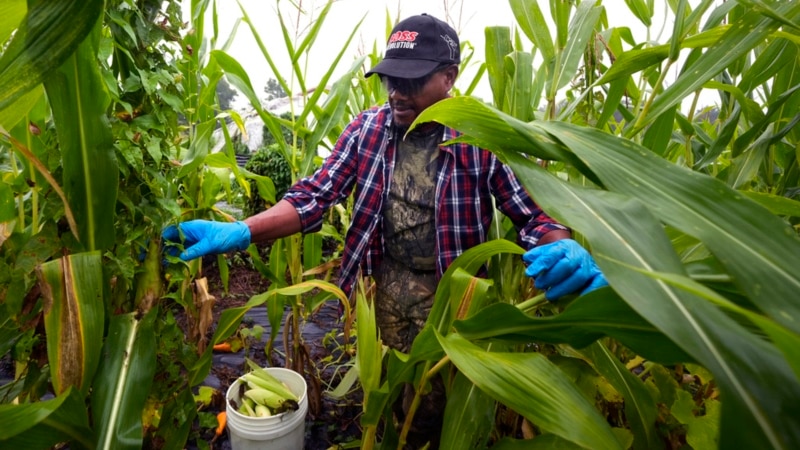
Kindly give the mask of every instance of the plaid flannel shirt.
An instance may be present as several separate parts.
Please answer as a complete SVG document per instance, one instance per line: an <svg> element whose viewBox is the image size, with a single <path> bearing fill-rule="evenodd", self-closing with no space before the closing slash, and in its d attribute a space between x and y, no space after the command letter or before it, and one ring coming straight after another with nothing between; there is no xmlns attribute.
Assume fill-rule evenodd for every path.
<svg viewBox="0 0 800 450"><path fill-rule="evenodd" d="M313 175L297 182L283 197L297 209L304 233L319 231L322 225L324 212L330 207L344 200L355 190L352 221L346 233L339 285L349 296L360 273L370 275L380 262L383 250L382 229L382 207L389 193L396 147L392 132L390 108L386 104L361 112L343 131L330 155ZM552 230L566 228L544 213L527 194L511 170L500 162L492 152L464 143L439 146L443 153L437 180L435 197L436 221L437 275L441 277L449 265L463 252L487 240L495 205L491 200L494 195L497 208L510 218L518 230L519 244L527 249L532 248L541 236ZM458 137L457 131L445 127L443 142Z"/></svg>

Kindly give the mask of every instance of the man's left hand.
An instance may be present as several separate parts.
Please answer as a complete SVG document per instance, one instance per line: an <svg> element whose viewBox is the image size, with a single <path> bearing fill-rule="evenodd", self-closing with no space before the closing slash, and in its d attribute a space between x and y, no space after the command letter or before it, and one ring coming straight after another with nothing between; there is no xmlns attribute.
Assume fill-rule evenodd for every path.
<svg viewBox="0 0 800 450"><path fill-rule="evenodd" d="M536 288L545 291L546 300L554 301L565 295L578 292L585 294L595 289L608 285L607 281L588 251L575 241L571 239L564 239L536 247L526 252L523 256L523 260L529 264L526 270L526 275L535 278L534 284Z"/></svg>

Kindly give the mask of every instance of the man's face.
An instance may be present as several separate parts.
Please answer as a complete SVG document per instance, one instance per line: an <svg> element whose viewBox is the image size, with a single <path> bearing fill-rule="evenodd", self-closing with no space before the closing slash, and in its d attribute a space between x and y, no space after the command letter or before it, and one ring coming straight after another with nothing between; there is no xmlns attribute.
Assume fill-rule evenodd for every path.
<svg viewBox="0 0 800 450"><path fill-rule="evenodd" d="M458 72L458 65L451 65L439 69L425 77L416 79L406 79L382 76L382 80L388 92L389 104L392 111L394 124L402 128L408 128L421 112L433 104L448 97Z"/></svg>

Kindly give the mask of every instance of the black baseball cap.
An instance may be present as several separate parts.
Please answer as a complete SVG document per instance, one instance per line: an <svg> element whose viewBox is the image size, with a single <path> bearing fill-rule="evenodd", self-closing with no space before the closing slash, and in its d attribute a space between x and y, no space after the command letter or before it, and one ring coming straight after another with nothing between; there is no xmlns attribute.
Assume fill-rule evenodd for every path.
<svg viewBox="0 0 800 450"><path fill-rule="evenodd" d="M419 78L427 75L437 68L445 64L460 64L460 50L459 39L454 29L445 22L427 14L422 14L407 18L400 22L394 27L388 40L385 55L382 61L366 73L366 77L377 74L400 78Z"/></svg>

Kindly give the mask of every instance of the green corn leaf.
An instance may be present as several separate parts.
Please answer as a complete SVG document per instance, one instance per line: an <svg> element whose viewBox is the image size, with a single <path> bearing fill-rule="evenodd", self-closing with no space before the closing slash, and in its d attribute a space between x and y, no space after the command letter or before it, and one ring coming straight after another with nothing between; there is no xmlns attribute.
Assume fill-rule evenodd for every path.
<svg viewBox="0 0 800 450"><path fill-rule="evenodd" d="M787 362L792 368L800 380L800 359L795 357L796 348L800 348L800 335L793 333L769 319L745 309L728 300L709 288L687 277L669 273L653 272L640 272L703 298L734 314L743 317L759 327L772 341L778 349L782 351Z"/></svg>
<svg viewBox="0 0 800 450"><path fill-rule="evenodd" d="M465 448L485 448L491 434L494 421L495 403L494 399L476 385L462 373L458 372L449 385L442 429L442 443L441 448L460 449ZM487 292L491 284L490 281L471 276L460 270L451 280L465 285L465 295L458 295L465 301L469 301L470 306L454 307L450 311L466 311L480 308L488 297ZM499 342L490 342L479 345L484 351L508 351L508 346Z"/></svg>
<svg viewBox="0 0 800 450"><path fill-rule="evenodd" d="M271 328L269 345L274 341L280 328L284 310L285 297L291 297L305 294L316 289L326 292L341 302L348 302L347 298L342 290L337 286L329 282L321 280L310 279L293 285L277 288L271 288L267 292L253 296L244 306L249 309L267 303L267 313Z"/></svg>
<svg viewBox="0 0 800 450"><path fill-rule="evenodd" d="M705 16L708 9L716 3L715 0L703 0L693 9L691 9L691 5L687 4L686 7L690 9L691 13L688 13L685 21L682 27L684 31L684 37L688 34L694 34L698 32L701 19Z"/></svg>
<svg viewBox="0 0 800 450"><path fill-rule="evenodd" d="M159 313L158 308L153 308L146 316L140 317L135 313L116 315L110 319L107 340L104 347L104 360L93 387L92 406L95 428L98 432L96 444L96 448L133 449L142 449L143 441L142 415L156 371L156 344L154 324Z"/></svg>
<svg viewBox="0 0 800 450"><path fill-rule="evenodd" d="M641 49L633 49L620 54L612 65L595 84L600 85L614 81L622 77L627 77L635 73L649 68L661 62L669 57L670 46L667 44ZM708 47L716 43L729 28L729 26L720 26L693 36L686 38L682 43L682 48L697 48Z"/></svg>
<svg viewBox="0 0 800 450"><path fill-rule="evenodd" d="M281 10L278 7L277 14L286 52L292 58L292 71L299 86L300 92L307 92L307 87L305 83L305 74L299 65L299 56L296 51L293 41L289 26L286 23Z"/></svg>
<svg viewBox="0 0 800 450"><path fill-rule="evenodd" d="M598 341L579 352L586 356L587 362L615 388L624 398L624 406L626 418L634 435L633 449L652 449L660 447L659 437L656 428L657 413L655 400L642 381L627 369L608 348Z"/></svg>
<svg viewBox="0 0 800 450"><path fill-rule="evenodd" d="M543 434L532 439L514 439L506 437L502 439L492 446L492 450L582 450L585 448L553 434Z"/></svg>
<svg viewBox="0 0 800 450"><path fill-rule="evenodd" d="M702 30L712 29L719 26L727 22L727 18L731 11L740 6L738 2L725 2L715 7L708 16Z"/></svg>
<svg viewBox="0 0 800 450"><path fill-rule="evenodd" d="M24 11L24 6L20 8L17 1L3 2L2 12L12 9L17 10L2 14L3 19L0 23L0 36L8 34L16 22L19 27L0 58L0 111L4 110L29 91L44 81L54 70L58 69L85 39L97 22L104 10L104 0L55 0L30 2L30 8L24 18L20 18L20 11Z"/></svg>
<svg viewBox="0 0 800 450"><path fill-rule="evenodd" d="M677 112L675 107L664 112L659 118L657 118L644 134L643 145L651 150L656 154L663 156L669 144L673 129L673 125L675 121L675 117Z"/></svg>
<svg viewBox="0 0 800 450"><path fill-rule="evenodd" d="M749 129L738 137L734 142L732 150L732 156L737 157L750 145L754 142L758 142L758 140L763 140L765 132L772 133L768 129L769 125L775 122L783 119L782 113L786 113L783 106L788 102L790 102L796 92L800 91L800 83L799 83L780 93L775 100L768 104L768 110L761 120L753 123Z"/></svg>
<svg viewBox="0 0 800 450"><path fill-rule="evenodd" d="M675 13L675 24L670 42L670 46L669 57L670 61L677 61L682 44L687 35L697 33L698 23L707 10L714 2L714 0L704 0L692 10L692 8L688 1L684 0L677 0L678 4Z"/></svg>
<svg viewBox="0 0 800 450"><path fill-rule="evenodd" d="M204 162L209 152L210 144L213 132L217 124L217 119L213 119L196 123L194 130L195 134L189 146L189 151L185 153L182 158L182 164L178 174L179 178L184 178L195 172Z"/></svg>
<svg viewBox="0 0 800 450"><path fill-rule="evenodd" d="M686 10L689 6L687 0L678 0L678 6L675 15L675 23L673 30L672 38L670 40L670 44L669 57L670 61L674 61L678 59L680 48L680 44L684 37L684 30L687 28L685 23L686 21Z"/></svg>
<svg viewBox="0 0 800 450"><path fill-rule="evenodd" d="M4 183L0 183L0 224L14 220L17 214L16 209L14 192L8 184Z"/></svg>
<svg viewBox="0 0 800 450"><path fill-rule="evenodd" d="M342 123L348 110L346 100L350 94L352 80L357 78L357 74L363 63L364 57L357 59L343 76L335 82L321 108L318 105L324 89L318 89L314 91L306 106L298 118L296 123L304 123L312 111L315 115L316 123L313 131L306 141L306 149L299 175L304 176L311 174L314 169L314 161L318 155L316 151L323 139ZM346 48L345 45L337 56L330 69L323 77L320 85L326 85L343 55ZM354 35L352 33L347 41L347 46Z"/></svg>
<svg viewBox="0 0 800 450"><path fill-rule="evenodd" d="M506 115L502 117L494 114L495 109L472 98L462 96L447 99L447 104L454 108L463 108L459 114L452 114L447 116L447 125L457 129L466 135L457 140L473 143L484 148L494 148L515 149L545 159L567 162L582 168L582 161L563 149L557 141L547 136L539 135L531 135L528 131L529 125L525 122ZM424 110L411 126L432 120L439 108L430 111ZM600 183L589 170L584 170L585 175L596 183Z"/></svg>
<svg viewBox="0 0 800 450"><path fill-rule="evenodd" d="M7 108L0 110L0 127L10 130L16 126L20 121L24 119L30 110L42 99L44 91L40 84L18 98Z"/></svg>
<svg viewBox="0 0 800 450"><path fill-rule="evenodd" d="M761 14L774 20L780 23L787 28L796 32L800 31L800 23L796 22L796 17L792 18L784 14L784 11L775 9L772 5L762 0L738 0L738 3L752 7L754 13Z"/></svg>
<svg viewBox="0 0 800 450"><path fill-rule="evenodd" d="M418 363L427 361L436 362L443 358L444 354L434 332L434 327L430 320L428 320L422 330L413 341L410 353L406 354L393 349L389 349L388 367L387 374L389 389L394 390L402 383L413 383L414 378Z"/></svg>
<svg viewBox="0 0 800 450"><path fill-rule="evenodd" d="M287 283L285 274L289 267L289 263L286 250L290 246L289 239L291 238L282 238L273 243L268 260L268 268L272 273L272 278L273 282L278 281L274 285L277 287L285 287Z"/></svg>
<svg viewBox="0 0 800 450"><path fill-rule="evenodd" d="M750 92L756 87L765 83L772 79L775 75L787 61L796 61L799 52L797 43L793 43L787 39L775 39L769 43L765 49L761 52L752 64L743 74L738 86L743 92Z"/></svg>
<svg viewBox="0 0 800 450"><path fill-rule="evenodd" d="M557 54L559 49L563 49L566 45L571 28L569 27L571 10L574 5L573 2L561 0L550 0L550 13L556 28L555 35L556 33L555 45Z"/></svg>
<svg viewBox="0 0 800 450"><path fill-rule="evenodd" d="M665 364L672 364L691 361L691 357L677 346L666 336L637 313L620 298L611 292L604 293L599 292L587 294L575 300L560 314L547 317L535 317L524 313L514 306L506 303L501 303L490 305L471 318L455 322L454 327L464 337L471 340L495 338L518 343L537 341L555 344L566 343L576 348L582 348L605 336L613 337L637 353L651 360Z"/></svg>
<svg viewBox="0 0 800 450"><path fill-rule="evenodd" d="M441 333L446 333L449 329L451 318L455 313L448 312L451 304L451 284L450 280L460 272L475 273L488 260L495 255L503 253L522 254L524 249L507 240L494 240L492 245L479 245L465 251L454 263L449 266L438 286L435 295L435 300L428 318L427 323L432 325Z"/></svg>
<svg viewBox="0 0 800 450"><path fill-rule="evenodd" d="M77 222L80 241L87 250L105 249L113 245L116 237L116 230L114 221L119 180L119 171L113 147L113 136L106 114L110 99L106 92L100 75L92 37L80 44L75 53L69 56L64 63L50 74L45 83L45 89L51 106L60 148L62 153L64 190Z"/></svg>
<svg viewBox="0 0 800 450"><path fill-rule="evenodd" d="M11 35L13 31L19 27L22 20L26 16L27 10L27 4L26 0L8 0L0 3L0 42L6 42Z"/></svg>
<svg viewBox="0 0 800 450"><path fill-rule="evenodd" d="M510 0L509 2L517 23L525 34L533 43L542 55L545 65L549 65L555 57L555 50L549 28L537 0ZM487 39L487 52L490 43Z"/></svg>
<svg viewBox="0 0 800 450"><path fill-rule="evenodd" d="M648 6L645 0L625 0L625 4L626 3L631 13L633 13L635 17L641 21L645 26L650 27L652 23L653 12Z"/></svg>
<svg viewBox="0 0 800 450"><path fill-rule="evenodd" d="M484 392L460 372L455 375L448 393L442 428L441 440L439 448L443 450L480 449L486 448L494 424L496 408L495 400Z"/></svg>
<svg viewBox="0 0 800 450"><path fill-rule="evenodd" d="M720 154L725 150L738 130L741 113L741 108L737 105L733 112L723 125L716 139L706 153L695 165L696 168L702 168L715 161Z"/></svg>
<svg viewBox="0 0 800 450"><path fill-rule="evenodd" d="M381 362L382 348L376 323L374 306L368 301L363 293L358 293L356 301L356 326L358 339L357 344L356 365L364 392L370 392L379 388L381 379Z"/></svg>
<svg viewBox="0 0 800 450"><path fill-rule="evenodd" d="M52 399L44 401L19 405L11 404L0 405L0 415L3 419L4 426L0 428L0 444L3 448L32 449L50 448L62 442L69 442L77 448L86 449L94 448L87 410L84 405L84 400L77 390L69 388L62 394Z"/></svg>
<svg viewBox="0 0 800 450"><path fill-rule="evenodd" d="M100 361L101 343L103 339L103 333L105 309L103 298L102 258L98 251L67 256L41 264L37 270L45 301L45 325L47 340L47 349L53 387L57 394L61 394L71 387L84 394L88 393L94 375Z"/></svg>
<svg viewBox="0 0 800 450"><path fill-rule="evenodd" d="M327 85L337 68L339 63L346 53L347 49L355 36L357 31L364 19L364 16L356 24L339 51L333 61L330 62L328 71L324 73L319 83L320 88ZM314 106L319 104L321 97L325 92L325 89L318 88L313 91L309 97L305 107L298 119L298 122L303 123L313 110ZM358 59L351 66L346 74L341 77L346 80L351 80L361 67Z"/></svg>
<svg viewBox="0 0 800 450"><path fill-rule="evenodd" d="M800 387L788 366L775 349L750 333L709 303L699 302L692 296L662 284L649 282L614 266L600 264L613 287L640 314L657 327L714 374L726 396L723 414L723 439L738 442L748 441L750 446L767 440L773 448L791 448L796 439L791 422L780 412L800 398ZM653 233L659 224L644 209L639 202L611 196L608 200L588 190L578 189L552 179L570 192L568 200L543 185L546 181L539 179L535 182L538 187L540 204L547 210L565 214L569 219L564 221L587 235L600 262L606 257L620 259L649 271L655 270L680 273L683 269L677 258L669 249L669 241ZM769 367L769 383L778 393L763 389L764 367ZM538 178L525 169L523 177L532 183ZM569 206L554 209L550 201ZM523 169L518 165L513 166L519 175Z"/></svg>
<svg viewBox="0 0 800 450"><path fill-rule="evenodd" d="M687 293L620 266L602 261L615 260L643 270L683 274L684 269L666 236L658 232L666 224L697 238L715 255L750 300L776 322L796 333L798 308L793 299L800 286L797 274L787 268L800 266L800 240L785 223L714 179L674 166L634 143L585 128L554 122L536 122L528 125L528 132L548 139L555 137L576 153L611 192L579 188L552 176L517 152L529 148L497 151L514 170L533 197L548 213L578 230L587 237L601 266L614 289L630 306L714 374L726 397L723 403L721 445L768 446L776 448L793 448L800 440L792 411L800 402L800 386L790 367L775 347L752 334L713 305ZM448 99L424 111L424 115L446 124L465 107L460 101L452 110ZM507 142L508 137L500 136L496 143ZM492 120L503 115L495 111Z"/></svg>
<svg viewBox="0 0 800 450"><path fill-rule="evenodd" d="M800 240L784 222L712 178L677 167L630 141L605 134L594 129L584 128L557 122L536 122L526 125L514 125L515 132L530 134L525 140L500 134L488 148L495 148L502 159L520 158L508 144L556 137L579 156L591 170L611 190L639 199L646 204L658 204L653 210L663 222L702 240L724 263L742 290L751 295L756 305L775 320L796 332L800 332L800 307L792 300L800 285L800 275L785 268L800 267ZM488 137L490 133L479 124L491 125L499 119L507 124L516 124L516 120L499 112L489 113L487 107L472 99L448 99L425 111L418 120L434 118L457 128L469 117L469 126L462 131ZM515 150L530 152L531 148L525 144ZM483 120L476 116L486 113ZM534 197L537 189L530 189Z"/></svg>
<svg viewBox="0 0 800 450"><path fill-rule="evenodd" d="M567 376L540 353L504 353L488 352L476 346L457 334L451 334L446 337L439 336L440 343L455 366L480 389L527 418L541 429L588 448L605 449L617 449L622 448L606 422L583 396L574 384L569 381Z"/></svg>
<svg viewBox="0 0 800 450"><path fill-rule="evenodd" d="M254 267L260 275L270 280L272 284L279 286L286 283L285 278L280 278L271 270L269 265L262 258L256 245L251 244L247 249L248 253L252 259Z"/></svg>
<svg viewBox="0 0 800 450"><path fill-rule="evenodd" d="M756 305L772 318L795 332L800 332L800 305L792 300L800 285L800 275L786 268L800 266L800 241L792 230L781 220L710 177L678 168L670 163L651 154L642 153L642 149L631 142L598 132L566 125L553 123L544 125L574 150L579 153L598 175L603 172L601 177L608 188L659 206L652 211L664 222L702 240L733 275L741 289L749 294ZM611 148L601 154L595 150L600 147Z"/></svg>
<svg viewBox="0 0 800 450"><path fill-rule="evenodd" d="M702 87L705 82L711 79L735 61L759 45L780 27L781 23L759 14L750 13L744 15L731 25L725 33L715 44L711 46L666 89L655 98L646 120L640 122L640 126L644 126L667 110L698 89ZM800 3L794 2L787 2L779 4L778 12L791 20L800 17Z"/></svg>
<svg viewBox="0 0 800 450"><path fill-rule="evenodd" d="M321 264L322 260L322 247L323 243L321 234L316 233L305 234L303 238L303 265L304 270L309 270Z"/></svg>
<svg viewBox="0 0 800 450"><path fill-rule="evenodd" d="M742 194L766 208L772 213L778 216L800 217L800 202L783 196L774 195L774 194L751 191L741 191Z"/></svg>
<svg viewBox="0 0 800 450"><path fill-rule="evenodd" d="M506 73L511 77L510 82L507 83L508 91L506 95L507 100L508 110L512 116L516 117L523 121L528 121L533 120L533 105L532 88L534 87L533 78L533 58L530 53L522 52L514 52L505 58Z"/></svg>
<svg viewBox="0 0 800 450"><path fill-rule="evenodd" d="M504 110L505 106L505 97L507 78L505 72L505 56L509 54L513 51L510 39L510 30L506 27L487 27L485 30L486 48L486 64L489 81L493 95L494 104L499 110Z"/></svg>
<svg viewBox="0 0 800 450"><path fill-rule="evenodd" d="M579 4L574 17L569 26L569 35L565 47L558 52L553 75L546 88L551 99L555 97L558 90L566 86L576 75L579 65L587 46L594 34L594 30L602 12L602 8L597 6L592 2L587 1Z"/></svg>
<svg viewBox="0 0 800 450"><path fill-rule="evenodd" d="M457 373L449 386L441 439L441 448L460 449L480 449L485 448L493 426L496 407L494 399L480 389L461 373ZM447 279L450 293L450 305L451 321L459 317L469 317L484 307L486 303L495 300L490 293L494 283L490 280L477 277L460 268L456 268ZM480 344L485 351L507 351L507 345L498 342Z"/></svg>
<svg viewBox="0 0 800 450"><path fill-rule="evenodd" d="M767 155L768 148L774 143L772 130L768 130L745 152L735 157L729 169L726 182L732 189L740 189L756 176Z"/></svg>
<svg viewBox="0 0 800 450"><path fill-rule="evenodd" d="M327 16L334 2L326 2L319 12L317 17L311 21L311 27L306 34L303 40L297 48L292 57L292 63L296 63L299 62L301 55L311 47L316 40L320 32L321 27L325 22ZM300 66L295 66L298 71ZM353 28L358 28L358 26Z"/></svg>
<svg viewBox="0 0 800 450"><path fill-rule="evenodd" d="M610 124L610 122L620 107L622 100L626 93L626 89L631 78L620 78L610 83L601 115L598 119L597 123L597 127L600 128ZM612 123L616 124L616 119Z"/></svg>
<svg viewBox="0 0 800 450"><path fill-rule="evenodd" d="M313 279L292 285L276 289L272 289L266 293L252 297L245 306L252 307L262 304L269 298L275 296L285 296L289 297L304 294L317 289L325 291L329 293L340 301L347 301L347 298L342 290L334 284L326 281Z"/></svg>
<svg viewBox="0 0 800 450"><path fill-rule="evenodd" d="M217 265L219 269L219 275L222 282L223 287L225 294L228 294L229 292L230 270L228 266L226 255L222 254L217 254Z"/></svg>
<svg viewBox="0 0 800 450"><path fill-rule="evenodd" d="M254 24L241 3L237 0L243 19L250 29L257 44L264 58L268 64L277 81L286 94L292 92L286 82L287 77L283 76L274 62L257 29L257 24ZM279 133L274 135L277 142L282 140L277 138L283 134Z"/></svg>
<svg viewBox="0 0 800 450"><path fill-rule="evenodd" d="M276 138L275 142L280 146L283 153L287 160L292 160L288 157L291 153L283 137L283 133L278 118L263 109L260 101L253 88L249 77L239 62L226 53L220 50L213 50L210 55L225 73L227 80L247 97L253 107L259 115L270 132Z"/></svg>

